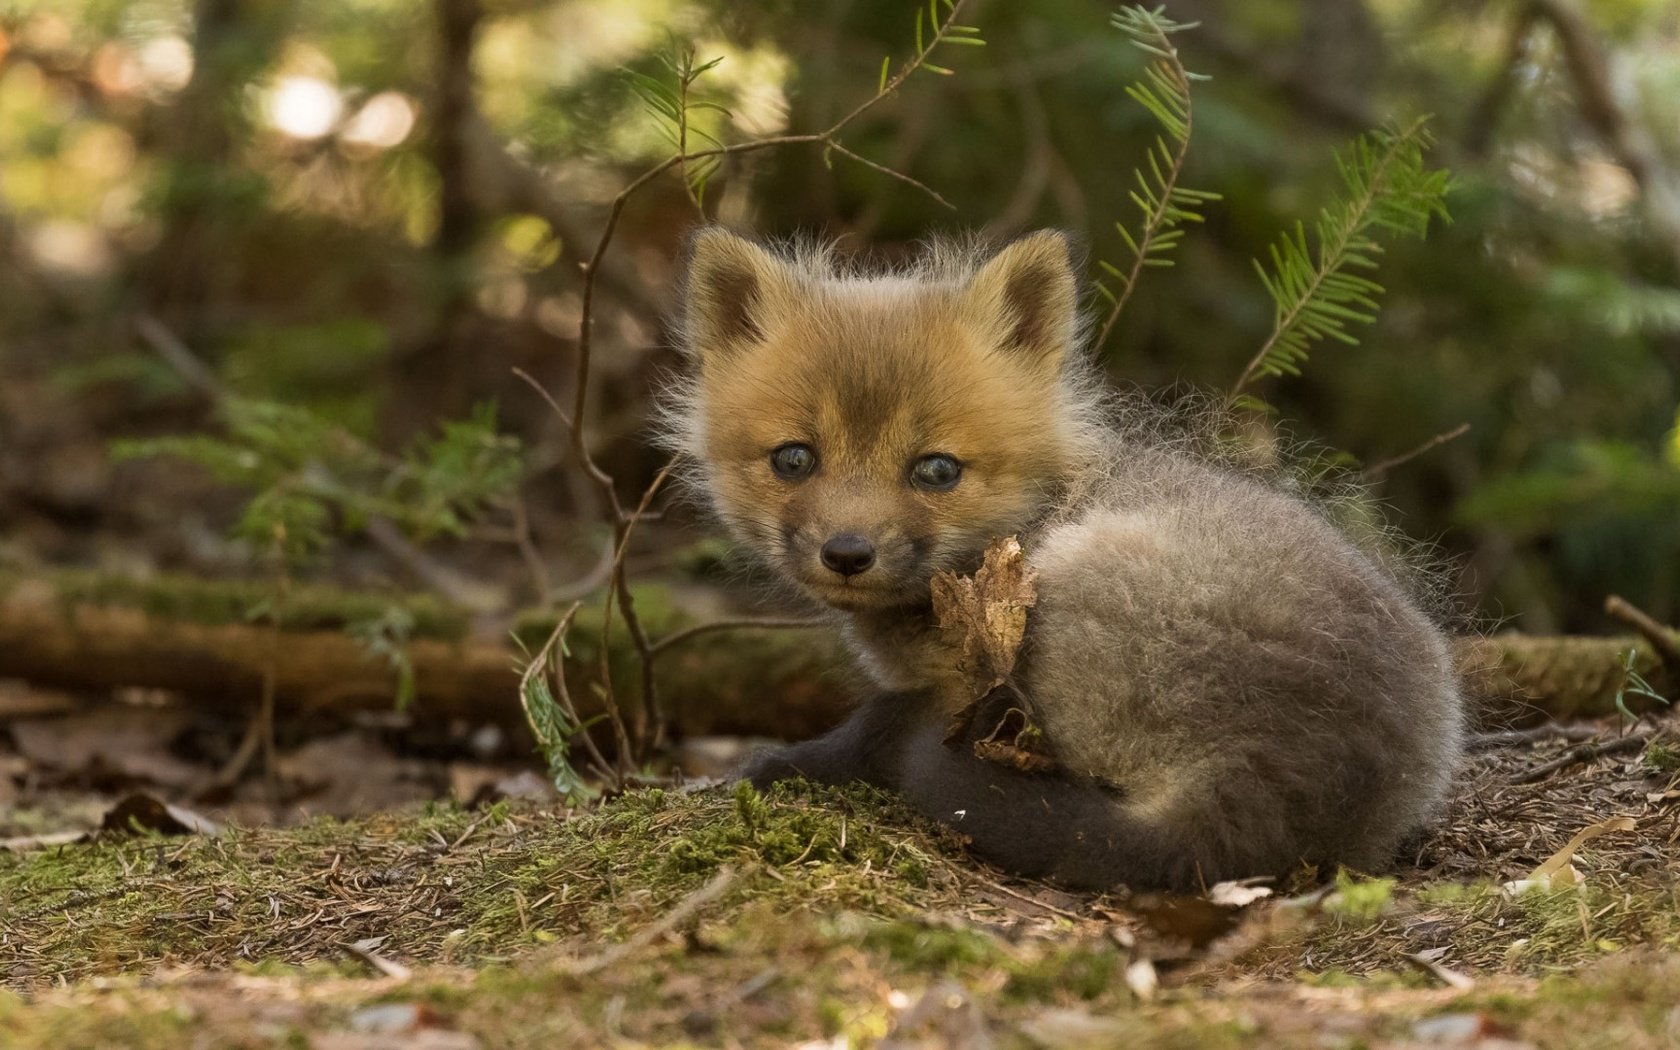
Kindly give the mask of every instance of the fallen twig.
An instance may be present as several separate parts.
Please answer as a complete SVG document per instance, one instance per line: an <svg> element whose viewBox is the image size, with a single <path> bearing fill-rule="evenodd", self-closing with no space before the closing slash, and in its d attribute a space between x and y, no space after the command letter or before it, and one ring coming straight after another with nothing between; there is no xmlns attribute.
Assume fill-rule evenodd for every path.
<svg viewBox="0 0 1680 1050"><path fill-rule="evenodd" d="M610 966L646 947L689 921L696 913L722 895L732 884L735 874L733 869L727 866L720 869L707 884L691 894L658 920L639 931L629 939L594 955L575 960L562 968L575 975L591 974Z"/></svg>
<svg viewBox="0 0 1680 1050"><path fill-rule="evenodd" d="M1471 750L1492 750L1554 740L1563 740L1573 742L1589 740L1599 736L1601 731L1598 727L1590 725L1571 725L1554 722L1547 723L1526 729L1483 732L1473 734L1469 737L1468 746Z"/></svg>
<svg viewBox="0 0 1680 1050"><path fill-rule="evenodd" d="M1537 782L1561 770L1614 754L1642 750L1656 734L1652 733L1639 733L1626 736L1602 743L1592 742L1573 747L1558 758L1534 767L1512 778L1512 784L1525 784Z"/></svg>
<svg viewBox="0 0 1680 1050"><path fill-rule="evenodd" d="M1475 987L1475 981L1466 974L1446 966L1422 953L1407 953L1402 956L1406 961L1420 970L1434 977L1446 986L1459 991L1467 991Z"/></svg>
<svg viewBox="0 0 1680 1050"><path fill-rule="evenodd" d="M990 887L1047 912L1075 922L1086 922L1090 918L1045 902L1025 893L1012 888L1001 882L989 878L974 870L969 875Z"/></svg>

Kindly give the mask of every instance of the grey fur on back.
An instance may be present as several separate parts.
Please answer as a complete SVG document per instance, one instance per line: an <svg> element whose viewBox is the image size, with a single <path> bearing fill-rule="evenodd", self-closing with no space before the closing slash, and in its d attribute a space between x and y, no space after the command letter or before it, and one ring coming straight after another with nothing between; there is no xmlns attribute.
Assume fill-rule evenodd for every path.
<svg viewBox="0 0 1680 1050"><path fill-rule="evenodd" d="M1402 838L1429 823L1444 801L1462 749L1463 707L1447 642L1398 581L1302 500L1250 477L1218 469L1183 454L1142 447L1117 457L1089 502L1032 537L1029 561L1040 573L1023 688L1063 767L1120 788L1130 813L1181 836L1186 875L1207 879L1276 871L1304 861L1374 869L1388 863Z"/></svg>

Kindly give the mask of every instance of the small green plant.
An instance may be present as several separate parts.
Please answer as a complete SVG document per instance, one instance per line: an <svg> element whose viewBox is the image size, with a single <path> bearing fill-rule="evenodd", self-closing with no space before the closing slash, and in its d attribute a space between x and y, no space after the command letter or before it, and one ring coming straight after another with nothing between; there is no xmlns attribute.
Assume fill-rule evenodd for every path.
<svg viewBox="0 0 1680 1050"><path fill-rule="evenodd" d="M283 651L280 636L295 572L324 554L338 537L363 529L376 520L392 523L418 539L466 535L472 522L514 491L525 470L517 440L497 432L494 406L480 405L468 420L446 422L436 436L416 442L403 456L388 455L306 408L234 395L207 380L224 432L116 442L112 453L117 460L169 455L200 465L218 481L245 489L250 495L232 532L271 559L271 585L245 612L246 620L270 627L270 656L256 713L234 758L216 776L219 784L236 782L260 747L266 772L273 773L273 720L276 667ZM416 695L415 671L405 649L415 624L411 613L397 605L346 627L372 657L384 660L395 675L394 703L405 709Z"/></svg>
<svg viewBox="0 0 1680 1050"><path fill-rule="evenodd" d="M617 766L608 762L587 731L592 721L581 718L572 700L564 672L565 660L570 657L566 636L580 606L575 602L562 617L542 649L528 660L522 670L519 693L522 708L540 752L545 759L549 776L557 791L570 803L586 802L597 793L571 760L575 744L586 752L594 773L607 782L614 783Z"/></svg>
<svg viewBox="0 0 1680 1050"><path fill-rule="evenodd" d="M245 489L251 494L233 532L258 546L282 537L282 554L293 568L328 549L336 534L357 532L375 517L390 520L421 539L466 535L468 524L517 483L524 470L517 439L497 433L494 405L480 405L469 419L445 423L436 437L418 442L401 457L384 453L305 408L268 401L229 396L218 405L224 432L116 442L112 453L118 460L170 455L198 464L219 481Z"/></svg>
<svg viewBox="0 0 1680 1050"><path fill-rule="evenodd" d="M1623 677L1615 697L1615 708L1625 720L1631 723L1639 721L1641 716L1633 712L1626 702L1629 695L1654 701L1664 706L1669 705L1669 700L1654 690L1650 683L1635 669L1638 653L1636 649L1630 647L1624 655L1623 666Z"/></svg>
<svg viewBox="0 0 1680 1050"><path fill-rule="evenodd" d="M1654 741L1646 747L1642 758L1647 768L1659 774L1672 774L1680 772L1680 749L1672 745Z"/></svg>
<svg viewBox="0 0 1680 1050"><path fill-rule="evenodd" d="M413 633L416 621L412 610L392 604L373 617L355 621L347 625L346 630L360 642L370 657L383 659L396 677L395 705L400 712L406 710L413 701L417 692L414 668L406 647Z"/></svg>

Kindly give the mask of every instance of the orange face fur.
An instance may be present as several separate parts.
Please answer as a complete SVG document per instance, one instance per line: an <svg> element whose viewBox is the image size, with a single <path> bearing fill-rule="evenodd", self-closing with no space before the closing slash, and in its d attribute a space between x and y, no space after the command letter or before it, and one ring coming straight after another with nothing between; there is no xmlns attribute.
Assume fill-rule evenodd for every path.
<svg viewBox="0 0 1680 1050"><path fill-rule="evenodd" d="M733 532L806 593L834 607L858 611L926 602L929 578L940 568L969 568L992 538L1017 532L1035 518L1068 468L1074 437L1065 402L1063 370L1075 337L1075 289L1066 246L1058 234L1038 234L1016 242L983 265L881 277L837 276L824 261L789 260L720 230L703 230L697 238L690 270L685 336L698 362L687 445L699 460L713 504Z"/></svg>

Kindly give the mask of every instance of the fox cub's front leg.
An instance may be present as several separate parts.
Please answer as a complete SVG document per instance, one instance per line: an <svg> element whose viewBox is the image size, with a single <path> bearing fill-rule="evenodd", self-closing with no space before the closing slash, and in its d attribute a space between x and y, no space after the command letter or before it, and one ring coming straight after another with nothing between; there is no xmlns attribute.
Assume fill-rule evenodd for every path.
<svg viewBox="0 0 1680 1050"><path fill-rule="evenodd" d="M923 694L888 694L868 700L841 725L814 740L762 750L748 757L738 774L761 789L776 781L796 777L837 786L857 781L892 788L905 731L929 705Z"/></svg>

